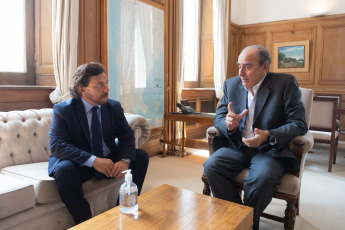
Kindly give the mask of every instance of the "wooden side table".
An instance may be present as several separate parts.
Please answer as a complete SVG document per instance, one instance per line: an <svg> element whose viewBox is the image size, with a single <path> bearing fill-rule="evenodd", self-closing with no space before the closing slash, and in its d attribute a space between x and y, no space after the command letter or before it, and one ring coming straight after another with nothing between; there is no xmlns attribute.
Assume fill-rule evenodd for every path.
<svg viewBox="0 0 345 230"><path fill-rule="evenodd" d="M195 147L202 149L208 149L207 141L206 141L195 139L186 138L186 122L196 123L209 124L211 127L213 124L213 119L215 115L215 113L206 113L194 114L172 113L166 113L168 114L164 114L164 128L163 133L164 131L163 150L163 157L165 157L167 152L167 145L182 146L182 151L184 151L184 147ZM169 140L168 135L168 128L169 122L167 121L172 121L174 122L179 121L183 122L182 137L182 138L171 140Z"/></svg>

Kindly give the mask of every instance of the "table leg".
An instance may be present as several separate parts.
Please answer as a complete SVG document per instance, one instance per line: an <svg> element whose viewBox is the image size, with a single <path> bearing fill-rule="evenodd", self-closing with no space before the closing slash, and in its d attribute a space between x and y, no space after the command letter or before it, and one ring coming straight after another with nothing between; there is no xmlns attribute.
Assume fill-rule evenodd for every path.
<svg viewBox="0 0 345 230"><path fill-rule="evenodd" d="M186 122L183 122L182 133L182 157L184 154L184 148L185 144L186 132Z"/></svg>
<svg viewBox="0 0 345 230"><path fill-rule="evenodd" d="M167 149L166 140L167 142L167 122L165 119L163 127L163 158L166 157Z"/></svg>

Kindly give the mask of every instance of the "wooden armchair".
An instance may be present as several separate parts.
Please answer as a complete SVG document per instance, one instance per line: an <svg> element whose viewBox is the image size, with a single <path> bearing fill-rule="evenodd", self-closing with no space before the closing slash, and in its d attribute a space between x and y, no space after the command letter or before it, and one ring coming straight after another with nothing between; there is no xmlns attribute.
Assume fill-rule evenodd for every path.
<svg viewBox="0 0 345 230"><path fill-rule="evenodd" d="M304 169L304 165L307 154L312 148L313 144L313 137L309 131L306 135L297 137L292 140L289 146L292 151L300 161L300 172L297 174L292 174L288 173L284 174L281 180L281 184L278 186L278 190L274 197L278 199L285 200L287 204L284 217L281 217L265 213L260 216L284 223L284 228L289 230L294 229L295 220L297 215L299 215L299 203L301 182L302 176ZM313 90L309 89L305 89L301 88L302 94L302 100L305 106L307 118L307 123L309 127L310 119L311 109L313 94ZM244 179L249 173L249 169L244 169L235 177L233 179L239 191L243 191L243 185ZM218 131L215 127L211 127L207 130L209 149L210 156L216 149L213 149L213 138L218 135ZM205 175L202 175L202 180L204 184L203 194L208 195L211 193L209 185Z"/></svg>

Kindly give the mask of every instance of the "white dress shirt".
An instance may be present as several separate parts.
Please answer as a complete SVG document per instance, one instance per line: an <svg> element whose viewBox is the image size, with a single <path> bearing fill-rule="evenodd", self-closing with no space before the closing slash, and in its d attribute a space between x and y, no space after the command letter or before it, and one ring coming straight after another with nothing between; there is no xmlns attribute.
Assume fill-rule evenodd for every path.
<svg viewBox="0 0 345 230"><path fill-rule="evenodd" d="M252 127L256 101L257 97L257 93L260 87L263 80L265 79L266 75L265 75L263 79L251 89L248 89L246 88L248 92L248 112L246 116L245 126L242 132L242 137L246 138L250 138L254 137L254 131Z"/></svg>

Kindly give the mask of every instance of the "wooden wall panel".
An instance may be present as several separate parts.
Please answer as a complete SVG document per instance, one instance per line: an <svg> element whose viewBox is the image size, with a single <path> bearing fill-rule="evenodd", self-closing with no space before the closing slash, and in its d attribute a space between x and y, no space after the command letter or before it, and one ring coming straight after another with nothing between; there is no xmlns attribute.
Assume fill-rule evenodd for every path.
<svg viewBox="0 0 345 230"><path fill-rule="evenodd" d="M0 111L7 112L5 111L20 110L31 109L50 108L53 106L49 99L49 95L55 87L48 87L26 86L14 86L10 87L9 86L5 87L0 87Z"/></svg>
<svg viewBox="0 0 345 230"><path fill-rule="evenodd" d="M332 27L324 27L323 45L323 49L320 51L323 52L322 56L327 58L322 58L322 73L321 78L319 83L326 85L338 84L345 85L345 28L345 24L344 26Z"/></svg>
<svg viewBox="0 0 345 230"><path fill-rule="evenodd" d="M328 16L289 20L284 21L264 23L241 26L233 24L232 28L238 27L240 31L236 34L233 29L231 34L239 38L237 49L238 53L246 46L256 44L264 45L270 52L274 62L274 53L273 51L274 43L298 41L305 40L309 40L310 44L309 63L309 72L291 73L295 75L301 87L312 88L316 93L341 94L345 96L345 61L343 53L345 53L345 14L338 15L332 15ZM238 56L230 55L230 63L236 63ZM228 68L232 68L229 63Z"/></svg>
<svg viewBox="0 0 345 230"><path fill-rule="evenodd" d="M228 63L227 78L233 77L238 75L237 61L239 53L238 49L239 45L239 27L235 25L231 25L231 29L229 35L230 42L229 43Z"/></svg>
<svg viewBox="0 0 345 230"><path fill-rule="evenodd" d="M309 43L310 48L309 59L309 71L307 72L288 72L293 75L294 75L300 84L313 84L314 80L315 55L315 51L314 46L315 48L316 34L316 28L317 27L314 26L307 28L304 30L295 31L295 30L288 31L274 32L272 34L272 46L276 43L280 43L297 41L301 41L308 40L310 44ZM274 67L277 54L274 53L274 50L272 50L271 53L272 60L271 71L275 71Z"/></svg>
<svg viewBox="0 0 345 230"><path fill-rule="evenodd" d="M204 59L201 60L201 84L202 86L205 81L212 82L213 82L213 78L214 60L214 50L213 46L214 46L213 40L212 38L208 40L209 41L204 40L202 46L202 50L208 55L204 55L200 56Z"/></svg>
<svg viewBox="0 0 345 230"><path fill-rule="evenodd" d="M47 86L56 86L54 75L53 59L52 42L52 1L35 0L35 49L36 81L36 85Z"/></svg>
<svg viewBox="0 0 345 230"><path fill-rule="evenodd" d="M78 66L85 63L92 62L101 62L101 0L79 0L79 25L78 48Z"/></svg>
<svg viewBox="0 0 345 230"><path fill-rule="evenodd" d="M213 80L214 59L213 36L213 0L203 0L202 5L202 14L201 19L202 17L201 39L201 47L200 54L201 59L200 72L200 87L213 87Z"/></svg>
<svg viewBox="0 0 345 230"><path fill-rule="evenodd" d="M211 112L209 111L215 112L216 107L218 100L216 97L215 92L213 89L204 89L201 88L197 89L185 89L182 91L181 98L187 100L189 104L194 103L195 103L195 107L196 111L201 112ZM204 107L208 105L208 103L205 104L204 102L212 102L212 106L206 108ZM204 108L204 110L201 109Z"/></svg>
<svg viewBox="0 0 345 230"><path fill-rule="evenodd" d="M204 0L203 3L203 13L204 17L202 18L206 21L203 23L204 27L203 30L205 35L212 36L213 36L213 0Z"/></svg>
<svg viewBox="0 0 345 230"><path fill-rule="evenodd" d="M266 46L266 39L267 33L265 32L259 32L261 33L256 32L248 33L249 32L245 32L242 34L241 41L241 46L240 50L242 50L242 48L252 45L261 45Z"/></svg>

